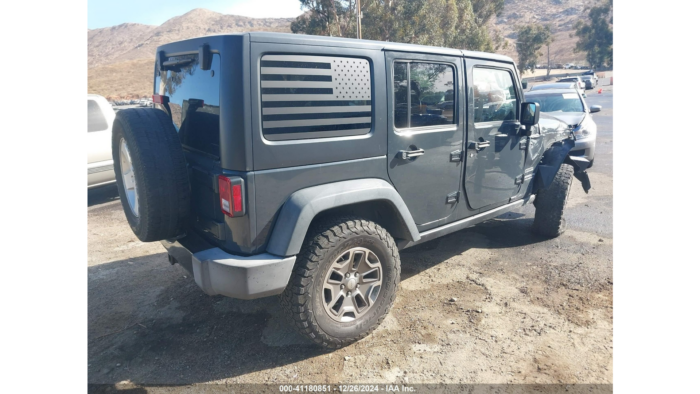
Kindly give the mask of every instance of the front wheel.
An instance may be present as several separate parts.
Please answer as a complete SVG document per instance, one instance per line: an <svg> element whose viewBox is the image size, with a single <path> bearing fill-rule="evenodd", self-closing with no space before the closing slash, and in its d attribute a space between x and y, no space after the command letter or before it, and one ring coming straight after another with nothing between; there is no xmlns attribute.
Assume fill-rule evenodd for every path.
<svg viewBox="0 0 700 394"><path fill-rule="evenodd" d="M328 348L340 348L362 339L378 327L388 313L394 301L400 278L400 260L398 250L392 237L384 228L373 222L357 218L332 218L320 222L310 230L301 252L297 257L297 261L289 283L281 298L282 305L298 331L318 344Z"/></svg>
<svg viewBox="0 0 700 394"><path fill-rule="evenodd" d="M538 191L534 204L536 208L535 217L533 228L538 234L553 238L562 234L566 228L566 222L564 216L564 209L567 201L573 178L574 170L572 165L562 163L554 179L547 189Z"/></svg>

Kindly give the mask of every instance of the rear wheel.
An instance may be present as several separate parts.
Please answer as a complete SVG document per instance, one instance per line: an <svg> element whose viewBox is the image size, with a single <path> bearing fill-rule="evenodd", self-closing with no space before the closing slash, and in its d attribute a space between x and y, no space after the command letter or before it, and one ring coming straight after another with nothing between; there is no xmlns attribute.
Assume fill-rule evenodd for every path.
<svg viewBox="0 0 700 394"><path fill-rule="evenodd" d="M549 237L556 237L562 234L566 228L566 221L564 217L564 210L572 183L574 170L572 165L562 163L551 185L546 189L538 191L535 201L536 212L533 227L534 231L542 235Z"/></svg>
<svg viewBox="0 0 700 394"><path fill-rule="evenodd" d="M298 331L321 346L335 348L345 346L361 339L377 328L389 311L394 301L400 278L400 260L397 248L392 237L384 228L373 222L357 218L334 218L320 223L311 230L299 255L287 289L281 296L281 303Z"/></svg>

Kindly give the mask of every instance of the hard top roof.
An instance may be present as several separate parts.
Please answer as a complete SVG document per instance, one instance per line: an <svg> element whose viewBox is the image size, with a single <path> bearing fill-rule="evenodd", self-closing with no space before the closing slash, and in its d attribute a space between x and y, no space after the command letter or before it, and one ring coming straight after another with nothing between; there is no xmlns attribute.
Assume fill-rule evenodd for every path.
<svg viewBox="0 0 700 394"><path fill-rule="evenodd" d="M251 42L272 43L304 45L341 47L376 50L428 53L433 54L470 57L502 62L512 63L514 61L510 57L498 54L441 47L378 41L352 38L333 37L271 32L251 32L247 33L236 33L208 36L206 37L236 36L249 35ZM199 37L195 39L200 39L205 37ZM167 46L172 43L162 45Z"/></svg>

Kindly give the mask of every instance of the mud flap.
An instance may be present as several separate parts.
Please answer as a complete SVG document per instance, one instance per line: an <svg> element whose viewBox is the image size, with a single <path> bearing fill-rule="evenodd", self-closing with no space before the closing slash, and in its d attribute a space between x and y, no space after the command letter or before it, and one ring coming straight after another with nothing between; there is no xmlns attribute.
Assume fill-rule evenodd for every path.
<svg viewBox="0 0 700 394"><path fill-rule="evenodd" d="M574 168L574 176L580 181L585 192L588 194L588 192L591 188L590 180L586 170L590 165L590 161L582 157L574 156L568 156L565 161L568 164L572 165Z"/></svg>
<svg viewBox="0 0 700 394"><path fill-rule="evenodd" d="M586 170L590 163L587 159L575 156L569 156L569 153L575 145L574 139L566 139L553 145L550 149L545 152L541 161L537 168L532 192L535 193L539 190L548 188L554 179L562 163L571 164L574 168L574 175L581 183L585 192L588 193L591 187L590 181Z"/></svg>

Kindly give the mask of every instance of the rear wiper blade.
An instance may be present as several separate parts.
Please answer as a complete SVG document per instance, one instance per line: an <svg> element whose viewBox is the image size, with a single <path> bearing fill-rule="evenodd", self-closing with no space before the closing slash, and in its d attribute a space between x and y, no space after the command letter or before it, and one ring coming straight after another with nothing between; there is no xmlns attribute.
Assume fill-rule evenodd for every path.
<svg viewBox="0 0 700 394"><path fill-rule="evenodd" d="M194 62L196 60L191 58L187 58L185 59L170 60L162 63L161 68L163 70L174 70L178 69L183 66L188 65Z"/></svg>

